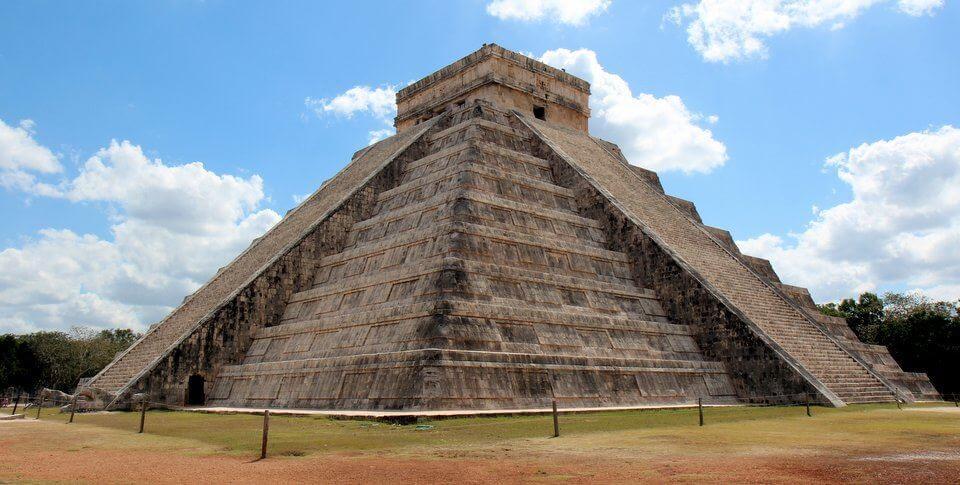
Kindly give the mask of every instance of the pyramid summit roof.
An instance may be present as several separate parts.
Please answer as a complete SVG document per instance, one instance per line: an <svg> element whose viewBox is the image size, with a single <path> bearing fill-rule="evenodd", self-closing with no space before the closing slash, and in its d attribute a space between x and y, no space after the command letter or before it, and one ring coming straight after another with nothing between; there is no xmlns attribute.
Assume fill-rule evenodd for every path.
<svg viewBox="0 0 960 485"><path fill-rule="evenodd" d="M400 90L397 94L398 111L395 123L398 133L459 105L476 100L485 100L503 109L512 109L550 119L553 123L586 132L588 127L590 84L584 80L532 58L494 44L487 44L476 51Z"/></svg>

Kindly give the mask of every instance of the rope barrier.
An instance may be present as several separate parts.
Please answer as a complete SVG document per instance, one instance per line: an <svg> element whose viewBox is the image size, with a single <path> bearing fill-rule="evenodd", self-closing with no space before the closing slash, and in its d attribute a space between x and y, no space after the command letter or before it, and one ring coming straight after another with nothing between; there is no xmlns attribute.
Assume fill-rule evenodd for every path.
<svg viewBox="0 0 960 485"><path fill-rule="evenodd" d="M818 393L792 393L786 394L754 395L742 398L735 402L721 399L698 398L696 402L686 403L685 408L697 407L699 419L702 427L704 420L704 407L730 406L747 407L785 407L804 406L807 416L812 416L811 405L821 404ZM79 409L81 413L85 410L80 407L79 395L66 395L69 399L64 400L59 394L48 397L42 394L24 395L20 393L14 402L16 407L21 407L25 410L37 406L37 419L40 419L42 407L60 407L62 413L69 412L62 407L66 405L70 407L70 422L73 422L74 414ZM140 418L139 433L143 432L146 410L181 410L185 408L164 402L145 399L136 401L135 404L139 404ZM558 426L556 416L565 410L557 407L554 401L553 414L555 419L554 434L558 434ZM944 395L946 401L953 401L956 407L960 407L960 395ZM478 423L453 426L447 429L454 429L478 426L486 426L494 423ZM897 399L898 408L904 404ZM576 409L566 409L570 411Z"/></svg>
<svg viewBox="0 0 960 485"><path fill-rule="evenodd" d="M755 395L737 398L733 401L720 398L714 399L701 397L680 407L684 409L697 408L699 426L704 426L706 419L704 407L732 406L741 407L785 407L804 406L807 417L812 417L811 405L823 402L818 393L793 393L787 394ZM24 410L34 406L38 407L36 419L40 419L44 404L52 403L52 407L59 407L62 414L68 412L61 405L65 403L69 408L70 417L68 423L72 423L78 409L79 395L44 393L29 395L18 394L14 404L14 412L22 402ZM148 410L183 410L183 407L147 399L143 395L134 397L132 410L139 411L139 433L144 433L146 415ZM261 451L261 459L266 459L270 409L256 413L263 416ZM553 436L559 437L559 414L565 410L558 408L555 398L547 412L552 412ZM492 421L443 427L448 430L453 430L484 426L500 426L501 422ZM960 395L944 395L944 401L953 401L956 407L960 407ZM900 409L903 404L898 397L896 404ZM650 409L656 409L655 403ZM577 411L572 408L565 411ZM570 420L576 421L576 416ZM602 408L595 409L602 412Z"/></svg>

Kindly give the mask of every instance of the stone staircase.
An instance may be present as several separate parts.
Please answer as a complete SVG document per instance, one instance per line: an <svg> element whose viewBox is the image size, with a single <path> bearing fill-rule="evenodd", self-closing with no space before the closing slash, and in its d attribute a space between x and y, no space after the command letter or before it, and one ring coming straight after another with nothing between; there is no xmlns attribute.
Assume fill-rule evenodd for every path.
<svg viewBox="0 0 960 485"><path fill-rule="evenodd" d="M711 235L706 227L653 186L602 143L585 134L524 117L524 122L542 135L549 146L579 171L586 176L634 221L656 236L664 248L675 256L736 310L742 313L793 360L845 403L891 401L895 399L893 391L875 375L843 349L769 282L751 269L742 260Z"/></svg>
<svg viewBox="0 0 960 485"><path fill-rule="evenodd" d="M837 342L843 350L857 357L860 362L866 364L870 370L881 376L907 400L941 400L940 396L925 374L919 373L904 372L885 347L863 343L848 325L845 319L821 313L808 289L783 283L770 262L765 259L742 254L728 231L715 227L703 226L731 252L743 261L758 274L770 280L771 284L779 289L817 323L820 329ZM701 221L693 204L688 202L687 209L695 220ZM871 384L863 381L853 384Z"/></svg>
<svg viewBox="0 0 960 485"><path fill-rule="evenodd" d="M830 339L826 338L820 330L811 325L799 325L791 327L782 327L771 325L765 327L771 337L800 362L823 383L846 403L876 402L881 401L886 402L894 400L893 392L874 376L865 371L862 365Z"/></svg>
<svg viewBox="0 0 960 485"><path fill-rule="evenodd" d="M122 354L108 367L98 375L96 379L90 385L109 392L117 392L140 372L156 359L183 334L183 330L170 326L156 325L149 331L126 352Z"/></svg>

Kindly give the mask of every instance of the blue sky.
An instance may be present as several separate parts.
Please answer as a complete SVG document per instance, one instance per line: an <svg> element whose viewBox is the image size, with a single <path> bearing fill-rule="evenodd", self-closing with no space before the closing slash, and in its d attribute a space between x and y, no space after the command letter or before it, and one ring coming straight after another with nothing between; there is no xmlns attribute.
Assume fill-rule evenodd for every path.
<svg viewBox="0 0 960 485"><path fill-rule="evenodd" d="M770 258L787 281L809 287L821 302L867 290L920 290L939 298L959 298L960 198L953 184L960 176L960 55L960 8L949 0L717 1L542 1L486 0L411 2L263 2L178 0L149 2L3 2L0 13L0 228L0 332L85 325L142 327L158 319L312 190L345 165L353 152L367 144L370 132L388 128L367 97L339 109L331 103L354 86L390 92L491 42L562 65L593 82L594 132L624 146L634 164L657 169L669 193L695 201L706 223L729 229L746 252ZM614 85L603 104L598 106L598 83Z"/></svg>

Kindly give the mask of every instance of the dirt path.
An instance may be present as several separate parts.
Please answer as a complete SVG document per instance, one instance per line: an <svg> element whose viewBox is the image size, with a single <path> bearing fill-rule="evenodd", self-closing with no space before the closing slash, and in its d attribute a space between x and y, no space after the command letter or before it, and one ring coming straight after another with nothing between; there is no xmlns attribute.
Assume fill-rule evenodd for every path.
<svg viewBox="0 0 960 485"><path fill-rule="evenodd" d="M913 461L865 462L835 457L800 460L784 457L741 458L726 460L697 460L693 462L677 457L655 463L628 463L566 455L546 456L525 459L507 454L496 459L460 458L399 458L379 454L365 455L326 454L299 458L279 457L256 462L228 456L193 456L169 452L83 450L75 452L41 452L17 453L3 457L2 476L15 479L117 483L143 482L160 483L194 483L199 480L215 483L373 483L517 483L535 481L565 481L571 483L615 483L671 481L761 483L781 482L828 483L842 482L951 483L960 475L960 467L957 462L918 460Z"/></svg>
<svg viewBox="0 0 960 485"><path fill-rule="evenodd" d="M874 454L769 453L696 454L668 453L624 447L616 451L592 449L588 443L568 443L556 452L543 445L550 441L520 442L467 450L436 447L403 452L319 453L300 457L278 456L259 461L247 457L226 454L204 443L177 438L135 434L106 428L26 420L0 423L0 480L67 481L110 483L150 482L155 483L294 483L497 483L544 482L593 483L680 482L715 483L834 483L838 482L887 483L952 483L960 476L960 454L953 452L878 455Z"/></svg>

